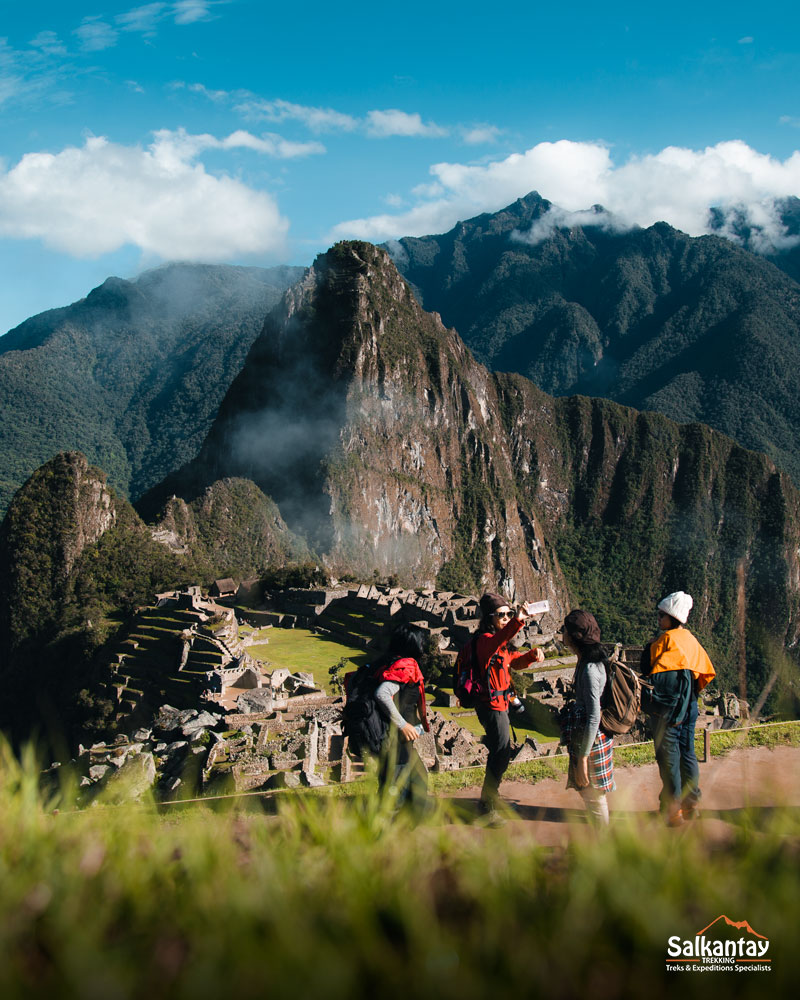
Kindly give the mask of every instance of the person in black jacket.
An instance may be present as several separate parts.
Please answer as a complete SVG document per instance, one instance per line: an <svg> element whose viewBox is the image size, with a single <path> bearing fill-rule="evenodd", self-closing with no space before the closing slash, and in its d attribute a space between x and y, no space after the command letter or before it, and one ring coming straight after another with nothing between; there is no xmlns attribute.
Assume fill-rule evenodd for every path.
<svg viewBox="0 0 800 1000"><path fill-rule="evenodd" d="M396 797L396 806L409 805L416 814L423 814L427 805L427 771L414 746L421 733L429 730L424 688L424 680L419 663L424 657L426 633L414 625L403 623L394 630L390 638L388 650L375 664L374 675L378 685L374 694L379 707L390 723L380 751L378 777L380 794Z"/></svg>

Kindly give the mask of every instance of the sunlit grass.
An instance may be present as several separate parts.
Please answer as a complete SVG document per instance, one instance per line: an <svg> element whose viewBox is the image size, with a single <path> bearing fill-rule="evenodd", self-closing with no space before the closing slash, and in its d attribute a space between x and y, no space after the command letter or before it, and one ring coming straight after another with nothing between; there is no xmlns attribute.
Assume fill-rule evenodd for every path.
<svg viewBox="0 0 800 1000"><path fill-rule="evenodd" d="M368 998L407 995L473 1000L504 996L627 997L705 996L714 988L742 997L789 991L800 971L795 929L800 912L800 821L796 810L777 809L769 822L743 816L723 845L705 842L701 825L676 834L651 818L617 822L606 837L576 837L568 851L546 851L518 833L467 826L441 812L419 828L392 818L372 793L343 798L282 796L276 814L196 808L161 814L152 806L71 810L69 788L47 801L39 794L37 764L30 754L22 766L4 751L0 773L0 985L3 997L131 998L292 997ZM664 972L668 936L690 937L724 912L770 938L771 973L733 974L713 983L705 976Z"/></svg>
<svg viewBox="0 0 800 1000"><path fill-rule="evenodd" d="M294 672L299 670L312 673L317 685L329 694L334 694L328 670L344 657L349 661L348 669L355 669L369 658L364 650L347 645L305 629L289 629L273 628L264 633L268 639L268 643L255 643L248 647L248 652L257 659L270 664L270 669L284 667Z"/></svg>

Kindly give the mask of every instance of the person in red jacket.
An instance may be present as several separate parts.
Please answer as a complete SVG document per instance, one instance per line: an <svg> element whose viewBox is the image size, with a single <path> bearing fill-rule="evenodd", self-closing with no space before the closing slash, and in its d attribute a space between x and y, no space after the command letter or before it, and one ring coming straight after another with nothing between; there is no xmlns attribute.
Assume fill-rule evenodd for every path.
<svg viewBox="0 0 800 1000"><path fill-rule="evenodd" d="M486 733L485 742L489 750L484 781L480 799L480 811L499 823L502 819L496 809L499 799L499 787L510 760L511 751L509 709L510 699L516 700L510 674L511 669L519 670L544 660L544 654L539 647L523 653L511 651L507 644L524 626L533 611L533 605L525 602L517 612L513 611L506 600L498 594L486 593L480 599L481 617L476 644L476 660L481 673L486 677L485 693L476 706L478 718Z"/></svg>

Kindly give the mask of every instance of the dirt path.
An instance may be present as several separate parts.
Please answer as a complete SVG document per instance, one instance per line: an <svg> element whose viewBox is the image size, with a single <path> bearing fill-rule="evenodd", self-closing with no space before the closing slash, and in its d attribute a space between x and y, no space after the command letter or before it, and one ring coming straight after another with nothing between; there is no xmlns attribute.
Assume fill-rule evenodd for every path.
<svg viewBox="0 0 800 1000"><path fill-rule="evenodd" d="M705 835L722 841L730 837L743 810L751 809L768 811L778 805L800 808L800 747L744 748L700 764L700 786L703 794L701 824ZM585 812L577 792L565 788L566 776L533 784L521 782L504 782L501 789L502 796L516 811L516 818L508 824L543 844L551 846L564 845L575 835L581 836L586 829ZM616 767L615 774L617 789L609 798L612 816L644 817L656 815L661 785L656 764L637 767ZM453 793L452 798L477 801L480 790L476 787Z"/></svg>

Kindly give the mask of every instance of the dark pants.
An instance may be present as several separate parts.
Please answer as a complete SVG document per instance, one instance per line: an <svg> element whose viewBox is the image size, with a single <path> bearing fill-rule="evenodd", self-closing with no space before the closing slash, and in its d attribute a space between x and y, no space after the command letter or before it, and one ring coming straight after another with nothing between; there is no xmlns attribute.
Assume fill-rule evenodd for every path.
<svg viewBox="0 0 800 1000"><path fill-rule="evenodd" d="M398 808L408 806L413 812L422 814L427 806L427 771L413 744L404 740L396 726L391 723L381 749L378 771L378 788L381 795L387 794L396 795L396 804Z"/></svg>
<svg viewBox="0 0 800 1000"><path fill-rule="evenodd" d="M494 805L498 797L499 786L510 762L511 752L510 725L508 711L497 711L480 702L476 707L477 716L486 734L485 743L489 750L483 787L481 794L481 801L488 806Z"/></svg>
<svg viewBox="0 0 800 1000"><path fill-rule="evenodd" d="M650 717L649 722L653 732L656 758L662 783L660 802L662 811L668 812L682 802L688 807L694 806L700 798L699 779L699 768L695 750L695 727L698 715L697 698L692 698L684 722L677 726L666 726L658 717Z"/></svg>

